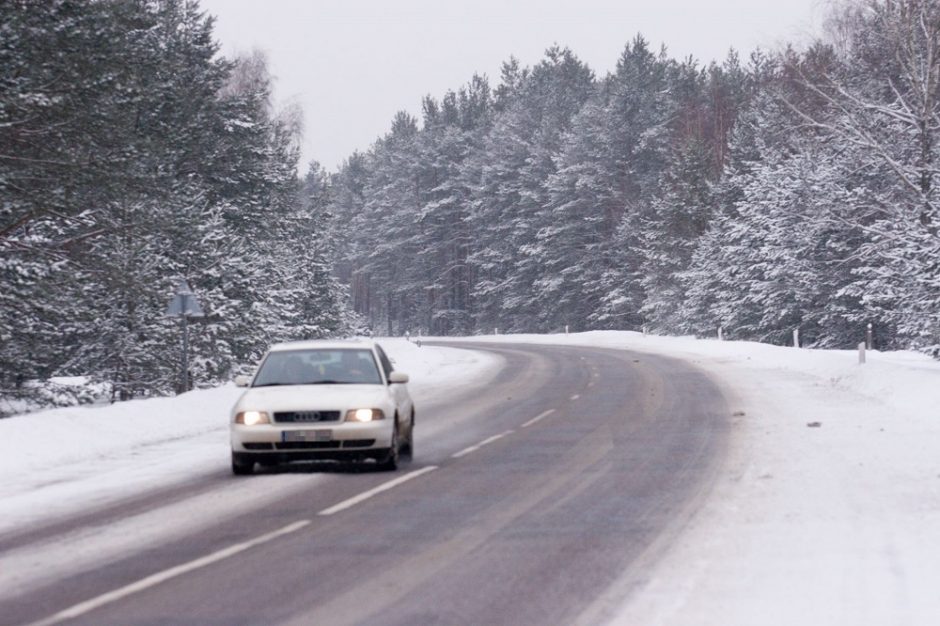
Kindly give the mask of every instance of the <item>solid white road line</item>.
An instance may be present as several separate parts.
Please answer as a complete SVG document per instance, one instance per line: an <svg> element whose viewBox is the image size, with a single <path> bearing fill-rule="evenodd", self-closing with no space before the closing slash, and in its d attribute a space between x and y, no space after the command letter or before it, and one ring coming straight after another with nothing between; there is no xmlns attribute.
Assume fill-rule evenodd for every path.
<svg viewBox="0 0 940 626"><path fill-rule="evenodd" d="M410 472L357 495L319 512L318 516L329 516L352 507L376 495L434 470L439 466L428 466L421 469Z"/></svg>
<svg viewBox="0 0 940 626"><path fill-rule="evenodd" d="M529 420L521 425L521 428L526 428L540 421L549 415L555 412L555 409L550 409L543 412L537 416Z"/></svg>
<svg viewBox="0 0 940 626"><path fill-rule="evenodd" d="M484 446L496 441L515 432L514 430L509 430L500 434L492 436L474 445L464 449L452 455L452 458L457 459L478 450Z"/></svg>
<svg viewBox="0 0 940 626"><path fill-rule="evenodd" d="M31 626L46 626L78 617L98 608L154 586L181 575L222 560L249 549L277 538L294 532L310 524L310 520L300 520L280 529L245 542L233 545L201 558L173 567L87 601L78 604L30 625Z"/></svg>

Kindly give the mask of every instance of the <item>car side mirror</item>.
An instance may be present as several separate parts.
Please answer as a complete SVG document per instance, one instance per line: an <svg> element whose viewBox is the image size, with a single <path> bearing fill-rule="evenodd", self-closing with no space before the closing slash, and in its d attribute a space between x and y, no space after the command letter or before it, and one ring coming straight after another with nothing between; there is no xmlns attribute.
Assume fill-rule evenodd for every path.
<svg viewBox="0 0 940 626"><path fill-rule="evenodd" d="M237 387L248 387L250 383L250 377L244 375L240 375L235 377L234 382Z"/></svg>
<svg viewBox="0 0 940 626"><path fill-rule="evenodd" d="M388 381L392 384L403 384L409 382L409 377L407 374L397 371L392 371L389 376Z"/></svg>

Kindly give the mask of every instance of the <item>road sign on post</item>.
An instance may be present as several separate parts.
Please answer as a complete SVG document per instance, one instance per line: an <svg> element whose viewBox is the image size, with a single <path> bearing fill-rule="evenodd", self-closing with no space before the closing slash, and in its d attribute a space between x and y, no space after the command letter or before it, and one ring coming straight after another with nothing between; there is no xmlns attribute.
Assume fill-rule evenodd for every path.
<svg viewBox="0 0 940 626"><path fill-rule="evenodd" d="M180 282L180 283L174 296L171 300L166 311L168 316L196 317L203 317L204 315L201 305L185 279Z"/></svg>
<svg viewBox="0 0 940 626"><path fill-rule="evenodd" d="M188 319L192 317L203 317L204 313L200 303L185 279L180 282L175 294L168 305L166 315L173 317L180 317L182 329L182 347L180 381L180 393L190 390L190 384L188 368Z"/></svg>

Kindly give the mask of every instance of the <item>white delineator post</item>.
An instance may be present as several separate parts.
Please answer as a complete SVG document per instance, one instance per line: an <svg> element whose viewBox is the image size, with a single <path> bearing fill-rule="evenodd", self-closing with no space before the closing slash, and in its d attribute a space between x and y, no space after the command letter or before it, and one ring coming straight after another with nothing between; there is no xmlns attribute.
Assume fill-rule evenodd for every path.
<svg viewBox="0 0 940 626"><path fill-rule="evenodd" d="M866 342L860 342L858 345L858 352L859 364L866 364Z"/></svg>
<svg viewBox="0 0 940 626"><path fill-rule="evenodd" d="M798 328L793 330L793 346L797 348L800 348L799 329Z"/></svg>
<svg viewBox="0 0 940 626"><path fill-rule="evenodd" d="M724 328L720 327L718 329L718 339L719 341L723 341L723 329Z"/></svg>

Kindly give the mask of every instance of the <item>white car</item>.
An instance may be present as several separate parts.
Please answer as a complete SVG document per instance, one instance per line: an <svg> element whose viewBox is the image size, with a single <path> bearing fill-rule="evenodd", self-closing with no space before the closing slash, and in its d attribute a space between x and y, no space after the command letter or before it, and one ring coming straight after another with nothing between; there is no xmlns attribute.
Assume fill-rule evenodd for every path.
<svg viewBox="0 0 940 626"><path fill-rule="evenodd" d="M375 461L381 469L396 470L401 455L411 458L413 451L414 406L407 389L408 375L394 370L390 360L377 342L362 340L342 341L308 341L279 344L270 348L253 378L237 377L236 385L248 387L232 409L230 429L233 473L237 475L252 474L256 463L271 465L301 460Z"/></svg>

